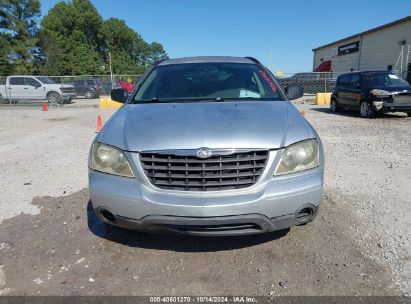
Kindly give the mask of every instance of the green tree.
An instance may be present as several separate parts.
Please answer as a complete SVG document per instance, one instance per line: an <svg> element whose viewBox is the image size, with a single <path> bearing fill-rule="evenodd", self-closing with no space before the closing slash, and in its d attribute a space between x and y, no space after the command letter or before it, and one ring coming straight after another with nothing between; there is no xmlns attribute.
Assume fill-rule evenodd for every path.
<svg viewBox="0 0 411 304"><path fill-rule="evenodd" d="M0 74L17 73L22 73L22 74L35 72L34 58L36 53L36 44L37 40L36 36L38 19L40 16L40 4L39 0L0 0Z"/></svg>
<svg viewBox="0 0 411 304"><path fill-rule="evenodd" d="M154 42L149 45L148 55L146 59L147 60L147 64L151 65L160 60L164 59L168 59L167 53L166 52L161 44L157 42Z"/></svg>
<svg viewBox="0 0 411 304"><path fill-rule="evenodd" d="M44 65L43 72L47 74L77 75L86 74L96 74L101 73L101 68L104 64L105 50L104 36L102 30L103 20L93 5L87 0L74 0L71 2L60 2L54 6L44 18L41 23L41 29L39 35L40 45L44 59Z"/></svg>
<svg viewBox="0 0 411 304"><path fill-rule="evenodd" d="M38 58L43 67L42 72L46 74L63 75L109 74L109 54L111 52L113 72L117 74L134 74L141 73L157 60L168 57L162 45L156 42L149 44L136 32L125 24L124 20L113 18L104 21L96 9L89 0L73 0L71 1L57 3L42 20L38 37L41 54Z"/></svg>
<svg viewBox="0 0 411 304"><path fill-rule="evenodd" d="M112 62L112 68L114 73L121 74L133 74L138 68L138 62L134 59L135 47L138 43L144 42L142 38L137 33L127 26L124 21L116 18L110 18L104 22L104 28L105 40L107 48L107 52L111 52Z"/></svg>

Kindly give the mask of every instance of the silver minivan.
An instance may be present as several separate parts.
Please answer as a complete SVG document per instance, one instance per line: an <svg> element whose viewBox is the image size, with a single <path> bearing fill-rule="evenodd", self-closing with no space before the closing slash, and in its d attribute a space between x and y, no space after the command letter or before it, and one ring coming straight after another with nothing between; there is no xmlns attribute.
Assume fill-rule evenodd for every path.
<svg viewBox="0 0 411 304"><path fill-rule="evenodd" d="M112 99L125 104L112 117L96 137L92 145L89 158L89 184L90 198L97 216L105 223L137 230L165 230L185 234L219 236L262 233L284 229L312 221L316 215L320 204L323 186L324 159L321 141L315 130L289 101L301 97L303 93L301 87L291 86L282 90L271 72L255 59L250 57L213 57L169 59L159 62L140 79L130 96L125 89L114 89L111 94Z"/></svg>

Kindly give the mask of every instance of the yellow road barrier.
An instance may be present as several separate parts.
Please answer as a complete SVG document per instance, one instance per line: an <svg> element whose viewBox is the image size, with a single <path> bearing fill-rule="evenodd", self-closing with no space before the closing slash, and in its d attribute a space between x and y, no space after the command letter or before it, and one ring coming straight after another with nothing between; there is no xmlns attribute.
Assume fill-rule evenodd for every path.
<svg viewBox="0 0 411 304"><path fill-rule="evenodd" d="M99 108L102 109L117 109L119 108L124 104L111 100L110 96L100 96Z"/></svg>
<svg viewBox="0 0 411 304"><path fill-rule="evenodd" d="M315 104L318 105L325 105L330 104L331 94L333 93L317 93L316 95L316 99Z"/></svg>

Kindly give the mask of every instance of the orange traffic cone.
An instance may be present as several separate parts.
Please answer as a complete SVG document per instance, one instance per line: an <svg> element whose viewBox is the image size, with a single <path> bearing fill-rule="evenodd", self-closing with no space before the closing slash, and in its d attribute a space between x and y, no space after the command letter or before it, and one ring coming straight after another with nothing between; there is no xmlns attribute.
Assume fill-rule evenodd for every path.
<svg viewBox="0 0 411 304"><path fill-rule="evenodd" d="M302 111L300 112L302 116L305 116L305 111Z"/></svg>
<svg viewBox="0 0 411 304"><path fill-rule="evenodd" d="M47 102L45 101L43 101L42 106L42 111L48 111L47 106Z"/></svg>
<svg viewBox="0 0 411 304"><path fill-rule="evenodd" d="M97 124L96 133L100 132L100 131L102 128L103 127L101 115L98 115Z"/></svg>

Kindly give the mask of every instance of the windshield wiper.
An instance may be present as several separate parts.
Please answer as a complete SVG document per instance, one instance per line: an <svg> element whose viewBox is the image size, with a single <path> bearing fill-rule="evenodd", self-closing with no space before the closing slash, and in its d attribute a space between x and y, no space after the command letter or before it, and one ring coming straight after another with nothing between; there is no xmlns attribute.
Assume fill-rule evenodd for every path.
<svg viewBox="0 0 411 304"><path fill-rule="evenodd" d="M134 104L137 103L152 103L150 102L156 103L160 102L160 99L159 99L155 97L156 98L146 99L136 99L132 100L131 104L132 103Z"/></svg>

